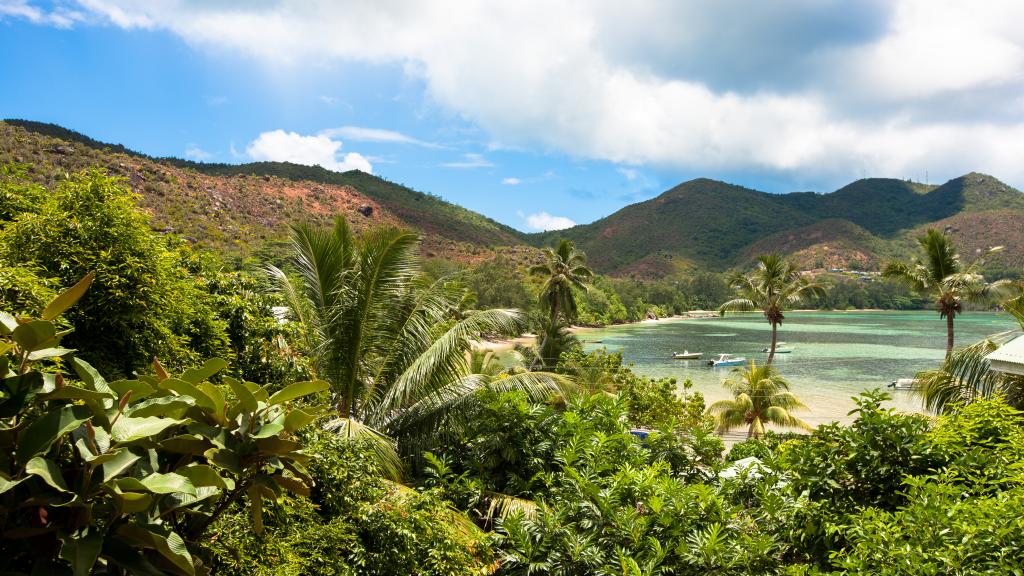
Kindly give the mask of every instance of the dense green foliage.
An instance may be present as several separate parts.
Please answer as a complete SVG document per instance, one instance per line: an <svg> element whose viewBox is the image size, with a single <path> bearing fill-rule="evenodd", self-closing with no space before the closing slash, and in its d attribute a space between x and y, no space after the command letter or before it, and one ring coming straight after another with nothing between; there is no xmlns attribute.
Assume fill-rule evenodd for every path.
<svg viewBox="0 0 1024 576"><path fill-rule="evenodd" d="M0 563L5 573L69 573L85 576L101 565L106 573L194 575L203 564L191 555L187 544L197 542L228 506L245 494L251 503L251 529L262 531L262 498L276 498L286 491L307 493L310 480L293 434L316 419L316 409L291 408L292 401L325 390L326 382L297 382L272 395L258 384L225 378L226 385L208 381L227 365L218 358L171 378L155 360L156 375L108 382L91 366L61 346L62 335L52 321L83 296L93 279L91 274L49 303L38 318L18 318L0 311L0 452L0 522L4 535L0 549ZM76 380L65 379L61 373L40 370L39 365L52 362L67 363L76 373Z"/></svg>
<svg viewBox="0 0 1024 576"><path fill-rule="evenodd" d="M0 316L0 566L13 573L93 573L418 575L549 574L1009 574L1023 566L1024 422L1005 386L955 399L937 419L893 412L880 392L859 396L851 424L823 425L806 434L765 434L726 450L702 397L685 383L639 376L616 353L583 351L546 312L533 321L559 348L541 352L554 374L530 372L515 360L471 350L473 339L520 331L526 313L492 309L517 301L538 311L543 282L496 260L464 272L436 265L425 275L415 234L385 228L352 235L341 222L333 231L297 226L292 261L276 273L276 293L264 272L228 271L216 257L183 247L173 236L154 233L121 181L93 172L77 174L54 188L38 188L13 169L0 178L0 294L9 313ZM565 311L572 296L579 315L607 321L719 304L730 295L721 275L702 274L671 281L645 282L597 277L591 286L549 300ZM737 383L737 397L785 399L784 379L770 368ZM170 373L150 357L167 352L183 364L214 348L232 359ZM107 382L85 359L102 361L129 378ZM286 322L273 313L284 302L292 309ZM761 406L765 421L785 402Z"/></svg>

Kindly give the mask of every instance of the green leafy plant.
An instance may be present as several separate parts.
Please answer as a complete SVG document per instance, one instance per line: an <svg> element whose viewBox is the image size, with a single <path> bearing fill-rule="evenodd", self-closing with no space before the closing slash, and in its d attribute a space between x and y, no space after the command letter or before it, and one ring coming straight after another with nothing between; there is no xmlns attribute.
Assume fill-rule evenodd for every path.
<svg viewBox="0 0 1024 576"><path fill-rule="evenodd" d="M293 408L293 401L326 390L327 384L319 381L294 383L273 394L256 384L223 377L221 385L209 381L228 365L218 358L172 377L154 360L155 374L111 382L59 343L69 331L59 331L53 321L82 297L94 279L91 274L53 300L37 318L19 318L0 312L0 528L4 533L1 564L8 571L89 574L100 564L109 572L194 575L202 564L191 554L189 543L199 539L213 521L244 494L251 506L253 530L262 530L262 501L279 497L286 492L308 493L310 482L300 444L292 435L317 418L317 408ZM40 367L70 365L79 381L66 380L62 372L46 371Z"/></svg>

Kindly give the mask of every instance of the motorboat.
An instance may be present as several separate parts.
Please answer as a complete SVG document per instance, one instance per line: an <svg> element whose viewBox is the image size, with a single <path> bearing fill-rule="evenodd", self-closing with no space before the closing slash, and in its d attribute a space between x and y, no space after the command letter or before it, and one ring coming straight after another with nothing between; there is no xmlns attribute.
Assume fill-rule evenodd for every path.
<svg viewBox="0 0 1024 576"><path fill-rule="evenodd" d="M707 364L714 367L737 366L745 365L747 361L745 357L736 357L729 354L720 354L717 358L709 360Z"/></svg>
<svg viewBox="0 0 1024 576"><path fill-rule="evenodd" d="M702 352L690 352L686 349L683 353L675 352L672 353L672 358L682 360L691 360L698 359L702 356Z"/></svg>
<svg viewBox="0 0 1024 576"><path fill-rule="evenodd" d="M887 387L897 390L901 390L910 391L920 389L920 384L915 378L901 378L891 382Z"/></svg>

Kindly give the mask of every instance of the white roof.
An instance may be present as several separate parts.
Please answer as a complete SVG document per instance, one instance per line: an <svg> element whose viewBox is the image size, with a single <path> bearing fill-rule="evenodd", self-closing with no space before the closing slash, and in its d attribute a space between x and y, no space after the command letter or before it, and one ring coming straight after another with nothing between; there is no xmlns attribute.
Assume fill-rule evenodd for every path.
<svg viewBox="0 0 1024 576"><path fill-rule="evenodd" d="M990 362L993 370L1014 374L1024 375L1024 336L1019 336L986 356Z"/></svg>

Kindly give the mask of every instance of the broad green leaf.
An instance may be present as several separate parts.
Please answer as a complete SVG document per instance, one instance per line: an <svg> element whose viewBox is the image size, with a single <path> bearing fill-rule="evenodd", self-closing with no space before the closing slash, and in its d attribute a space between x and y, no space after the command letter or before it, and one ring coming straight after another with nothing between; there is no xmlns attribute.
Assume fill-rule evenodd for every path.
<svg viewBox="0 0 1024 576"><path fill-rule="evenodd" d="M180 474L171 472L166 474L158 473L154 473L142 479L141 482L150 492L162 494L168 494L178 492L195 495L195 488L188 478Z"/></svg>
<svg viewBox="0 0 1024 576"><path fill-rule="evenodd" d="M84 294L91 284L95 276L94 272L89 272L77 283L60 294L46 306L41 315L42 320L52 321L77 302Z"/></svg>
<svg viewBox="0 0 1024 576"><path fill-rule="evenodd" d="M213 447L212 443L208 440L198 435L181 435L163 440L160 444L161 450L180 454L201 454Z"/></svg>
<svg viewBox="0 0 1024 576"><path fill-rule="evenodd" d="M208 465L198 464L194 464L185 467L179 468L177 473L189 479L195 487L201 487L212 486L230 490L234 488L234 483L232 479L221 477L214 468Z"/></svg>
<svg viewBox="0 0 1024 576"><path fill-rule="evenodd" d="M150 384L139 379L137 380L120 380L108 383L109 388L120 398L130 391L132 394L132 401L137 402L148 398L157 392L157 388Z"/></svg>
<svg viewBox="0 0 1024 576"><path fill-rule="evenodd" d="M26 323L18 325L13 332L12 337L18 344L22 350L30 351L34 351L50 347L57 343L56 332L56 328L52 322L40 320L33 320Z"/></svg>
<svg viewBox="0 0 1024 576"><path fill-rule="evenodd" d="M219 423L224 424L226 423L224 416L225 398L220 389L215 385L209 382L201 382L196 386L210 398L211 398L214 404L214 409L211 413Z"/></svg>
<svg viewBox="0 0 1024 576"><path fill-rule="evenodd" d="M25 465L25 473L39 477L48 485L62 492L68 492L68 488L63 478L60 468L54 463L42 457L34 457Z"/></svg>
<svg viewBox="0 0 1024 576"><path fill-rule="evenodd" d="M275 436L267 438L260 438L255 441L260 452L269 455L274 455L285 454L300 449L301 445L299 442L288 440Z"/></svg>
<svg viewBox="0 0 1024 576"><path fill-rule="evenodd" d="M119 535L155 549L163 556L169 560L179 569L189 576L194 576L195 571L192 559L183 540L175 533L163 526L152 525L148 526L130 523L121 526L118 530Z"/></svg>
<svg viewBox="0 0 1024 576"><path fill-rule="evenodd" d="M34 351L29 354L29 360L34 362L37 361L52 358L61 357L76 351L72 349L54 347L56 348L47 348Z"/></svg>
<svg viewBox="0 0 1024 576"><path fill-rule="evenodd" d="M0 356L1 356L14 349L15 345L13 343L2 341L0 344Z"/></svg>
<svg viewBox="0 0 1024 576"><path fill-rule="evenodd" d="M212 358L205 362L201 368L189 369L182 374L181 379L194 385L201 383L228 366L228 362L220 358Z"/></svg>
<svg viewBox="0 0 1024 576"><path fill-rule="evenodd" d="M183 396L191 397L195 403L195 405L207 410L216 412L217 408L213 399L194 385L188 382L174 378L169 378L164 380L160 384L161 388L172 391Z"/></svg>
<svg viewBox="0 0 1024 576"><path fill-rule="evenodd" d="M124 477L113 480L111 484L117 493L134 492L147 492L148 488L138 479L133 477Z"/></svg>
<svg viewBox="0 0 1024 576"><path fill-rule="evenodd" d="M7 336L13 333L13 331L17 328L18 324L16 318L8 312L0 311L0 335Z"/></svg>
<svg viewBox="0 0 1024 576"><path fill-rule="evenodd" d="M260 428L252 437L257 439L273 437L277 435L284 430L284 424L272 422L261 426Z"/></svg>
<svg viewBox="0 0 1024 576"><path fill-rule="evenodd" d="M290 385L272 395L269 399L269 404L274 405L283 403L292 400L327 390L330 386L326 381L318 380L313 381L299 382Z"/></svg>
<svg viewBox="0 0 1024 576"><path fill-rule="evenodd" d="M153 498L150 494L135 492L126 492L113 495L123 513L137 513L146 511L152 503Z"/></svg>
<svg viewBox="0 0 1024 576"><path fill-rule="evenodd" d="M237 474L242 474L241 460L238 454L231 450L230 449L211 449L204 453L207 459L214 464L231 472Z"/></svg>
<svg viewBox="0 0 1024 576"><path fill-rule="evenodd" d="M141 457L133 453L126 448L121 448L111 453L103 456L111 456L101 463L98 476L105 482L121 475L134 465Z"/></svg>
<svg viewBox="0 0 1024 576"><path fill-rule="evenodd" d="M99 392L113 394L113 393L106 381L99 373L96 369L86 362L78 358L72 358L71 363L77 375L85 383L87 387Z"/></svg>
<svg viewBox="0 0 1024 576"><path fill-rule="evenodd" d="M207 499L218 496L222 493L222 489L212 486L196 487L196 494L192 495L181 493L177 493L165 496L161 503L161 508L172 510L178 508L187 507Z"/></svg>
<svg viewBox="0 0 1024 576"><path fill-rule="evenodd" d="M73 385L67 385L40 396L39 399L44 401L59 400L80 400L93 402L100 406L104 400L112 399L113 395L83 388Z"/></svg>
<svg viewBox="0 0 1024 576"><path fill-rule="evenodd" d="M17 480L9 480L4 478L0 475L0 495L15 487L26 480L28 477L24 477Z"/></svg>
<svg viewBox="0 0 1024 576"><path fill-rule="evenodd" d="M52 410L38 419L22 432L17 447L17 454L20 461L26 462L38 454L47 452L55 441L78 427L92 416L92 411L89 407L81 405L74 405Z"/></svg>
<svg viewBox="0 0 1024 576"><path fill-rule="evenodd" d="M114 424L111 431L112 437L115 442L122 443L132 442L141 439L157 435L169 428L187 421L183 419L179 419L155 417L130 417L122 415Z"/></svg>
<svg viewBox="0 0 1024 576"><path fill-rule="evenodd" d="M87 576L91 573L102 548L105 534L96 526L88 526L84 535L81 531L72 535L61 538L62 544L59 557L71 564L74 576Z"/></svg>
<svg viewBox="0 0 1024 576"><path fill-rule="evenodd" d="M301 409L292 409L286 416L284 422L284 429L288 432L294 432L302 428L315 421L319 416L318 411L308 412Z"/></svg>
<svg viewBox="0 0 1024 576"><path fill-rule="evenodd" d="M25 374L4 378L0 383L0 418L9 418L22 412L28 402L44 388L44 379L42 374L34 370Z"/></svg>
<svg viewBox="0 0 1024 576"><path fill-rule="evenodd" d="M242 383L253 395L258 401L266 402L269 398L269 394L265 388L255 383L246 381Z"/></svg>
<svg viewBox="0 0 1024 576"><path fill-rule="evenodd" d="M249 389L241 383L233 378L224 378L243 407L246 412L255 412L258 408L258 402L256 398Z"/></svg>
<svg viewBox="0 0 1024 576"><path fill-rule="evenodd" d="M193 404L185 397L170 395L156 398L152 398L136 404L131 407L127 414L133 417L141 417L158 416L176 418L184 416L185 412Z"/></svg>

